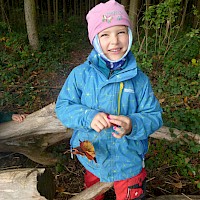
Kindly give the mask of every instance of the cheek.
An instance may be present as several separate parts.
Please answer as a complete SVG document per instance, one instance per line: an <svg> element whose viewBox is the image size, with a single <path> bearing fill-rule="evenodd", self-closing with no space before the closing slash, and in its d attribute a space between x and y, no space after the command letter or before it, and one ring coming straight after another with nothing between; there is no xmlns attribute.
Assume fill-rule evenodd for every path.
<svg viewBox="0 0 200 200"><path fill-rule="evenodd" d="M107 49L108 43L107 45L106 41L101 41L100 39L100 45L103 51Z"/></svg>
<svg viewBox="0 0 200 200"><path fill-rule="evenodd" d="M123 44L125 45L123 45L125 49L128 49L129 44L129 40L127 39L123 41Z"/></svg>

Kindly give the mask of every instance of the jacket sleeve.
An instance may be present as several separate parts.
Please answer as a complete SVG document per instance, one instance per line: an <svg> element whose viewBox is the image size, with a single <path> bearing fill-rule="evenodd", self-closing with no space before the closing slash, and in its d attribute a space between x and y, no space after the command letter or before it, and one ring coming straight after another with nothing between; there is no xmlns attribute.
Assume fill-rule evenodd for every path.
<svg viewBox="0 0 200 200"><path fill-rule="evenodd" d="M138 94L137 97L137 102L138 106L137 108L137 112L129 116L131 118L132 122L132 130L131 134L127 135L127 138L137 140L143 140L147 139L149 135L153 133L162 126L163 122L162 121L162 110L158 101L153 92L149 79L148 79L145 74L145 80L143 80L144 84L140 84L136 83L138 88L136 93ZM143 85L142 87L140 86Z"/></svg>
<svg viewBox="0 0 200 200"><path fill-rule="evenodd" d="M15 113L11 112L0 112L0 123L9 122L7 121L12 121L12 115Z"/></svg>
<svg viewBox="0 0 200 200"><path fill-rule="evenodd" d="M91 129L90 125L92 120L94 117L98 112L85 106L81 104L81 94L82 96L81 86L78 84L81 83L80 77L78 78L76 77L75 68L70 74L64 84L61 90L57 99L55 111L58 118L62 123L65 126L69 128L81 130L85 131L89 131Z"/></svg>

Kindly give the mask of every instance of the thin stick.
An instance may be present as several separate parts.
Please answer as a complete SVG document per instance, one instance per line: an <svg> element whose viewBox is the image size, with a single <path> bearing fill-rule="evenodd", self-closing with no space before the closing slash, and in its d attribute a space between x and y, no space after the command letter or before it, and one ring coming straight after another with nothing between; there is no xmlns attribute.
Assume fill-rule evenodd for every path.
<svg viewBox="0 0 200 200"><path fill-rule="evenodd" d="M193 200L187 196L183 193L181 193L183 196L190 200Z"/></svg>
<svg viewBox="0 0 200 200"><path fill-rule="evenodd" d="M64 192L60 192L63 194L75 196L78 194L80 193L76 193Z"/></svg>
<svg viewBox="0 0 200 200"><path fill-rule="evenodd" d="M168 193L172 193L162 188L158 187L157 188Z"/></svg>

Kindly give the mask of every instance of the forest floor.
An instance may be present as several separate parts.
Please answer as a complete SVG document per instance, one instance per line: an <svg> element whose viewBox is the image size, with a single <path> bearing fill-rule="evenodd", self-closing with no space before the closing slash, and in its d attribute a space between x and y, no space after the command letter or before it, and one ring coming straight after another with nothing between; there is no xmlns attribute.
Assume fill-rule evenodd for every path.
<svg viewBox="0 0 200 200"><path fill-rule="evenodd" d="M148 174L147 191L148 197L154 197L162 195L173 194L200 195L200 191L191 183L184 182L179 174L175 170L173 174L169 173L169 168L173 168L173 166L162 166L162 168L158 168L153 170L147 170ZM74 195L80 192L84 189L83 179L84 173L84 168L80 164L76 158L70 159L70 155L66 155L66 159L67 161L65 166L57 166L52 167L44 166L50 168L55 176L56 192L54 200L65 200L70 199ZM48 85L51 90L36 99L35 104L35 111L55 101L62 86L67 76L74 67L85 61L91 50L90 48L86 49L80 49L76 51L71 51L71 58L66 63L66 71L62 71L55 73L37 73L37 79L43 79L47 81ZM24 156L16 153L0 153L0 170L17 168L28 167L45 167L35 163ZM115 195L113 189L110 189L106 194L106 200L115 200ZM65 150L69 148L69 139L58 145L58 150L60 146L66 146ZM170 184L170 180L173 180L178 183L181 181L185 186L183 185L180 189L180 185L174 185ZM61 154L65 149L60 149ZM21 112L25 112L22 109Z"/></svg>

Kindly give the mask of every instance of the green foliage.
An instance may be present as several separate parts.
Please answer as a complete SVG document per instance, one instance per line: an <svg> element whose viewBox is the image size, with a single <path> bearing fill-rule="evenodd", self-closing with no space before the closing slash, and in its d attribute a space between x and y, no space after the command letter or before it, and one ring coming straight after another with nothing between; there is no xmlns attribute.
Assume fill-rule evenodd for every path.
<svg viewBox="0 0 200 200"><path fill-rule="evenodd" d="M174 142L170 142L163 140L158 141L158 140L151 139L150 142L148 154L148 157L146 161L146 167L151 170L155 169L159 166L161 169L164 165L167 170L167 174L172 174L176 171L180 176L184 177L185 181L190 182L191 182L198 188L197 184L200 178L199 169L200 171L199 155L200 149L200 145L198 145L192 141L190 142L179 141Z"/></svg>
<svg viewBox="0 0 200 200"><path fill-rule="evenodd" d="M33 112L33 102L40 96L45 94L42 88L49 87L48 83L45 79L45 73L52 73L62 69L66 70L65 64L69 57L70 51L76 47L76 48L87 40L82 36L86 34L86 29L83 23L81 23L80 19L74 17L69 19L65 24L61 23L56 24L56 25L40 27L40 33L39 35L41 47L37 52L30 49L28 44L27 35L22 32L0 33L0 47L3 51L0 52L0 71L1 91L3 91L3 96L0 101L0 105L3 107L13 107L10 105L20 106L18 107L26 106ZM42 76L44 73L44 79L37 78ZM3 26L3 22L0 25Z"/></svg>
<svg viewBox="0 0 200 200"><path fill-rule="evenodd" d="M200 38L199 29L185 29L188 31L180 32L180 28L177 24L177 21L180 8L180 0L173 1L167 0L157 5L150 6L148 10L147 10L143 19L144 24L141 26L145 36L144 38L140 39L133 45L132 50L140 67L151 79L157 97L162 100L162 105L164 112L163 116L164 120L164 124L170 126L200 134L199 121L200 121L199 108L200 107L198 99L199 95L200 63L199 57L200 53Z"/></svg>
<svg viewBox="0 0 200 200"><path fill-rule="evenodd" d="M181 0L164 0L166 1L160 3L157 5L153 5L149 7L150 8L145 11L145 14L142 20L144 22L141 26L144 30L146 38L146 54L150 49L154 54L159 55L165 55L169 49L172 41L173 40L175 39L176 35L177 30L178 32L180 27L175 24L177 20L179 11L180 11L180 6Z"/></svg>
<svg viewBox="0 0 200 200"><path fill-rule="evenodd" d="M2 33L6 33L8 30L8 25L4 22L0 22L0 29Z"/></svg>

